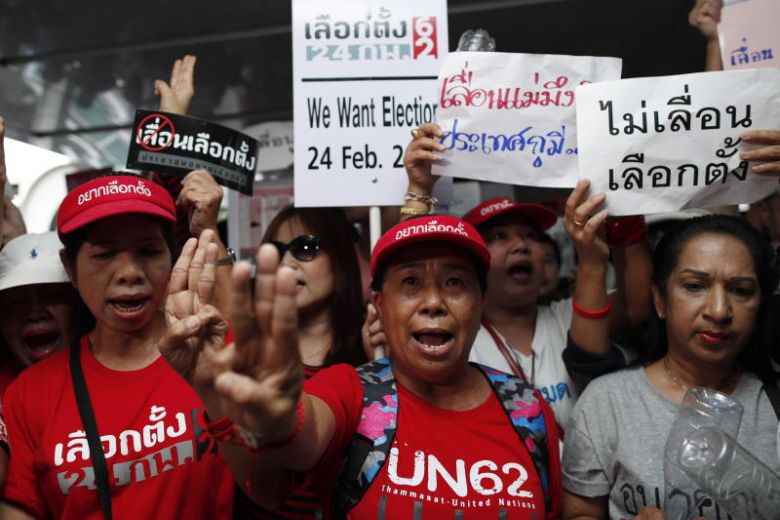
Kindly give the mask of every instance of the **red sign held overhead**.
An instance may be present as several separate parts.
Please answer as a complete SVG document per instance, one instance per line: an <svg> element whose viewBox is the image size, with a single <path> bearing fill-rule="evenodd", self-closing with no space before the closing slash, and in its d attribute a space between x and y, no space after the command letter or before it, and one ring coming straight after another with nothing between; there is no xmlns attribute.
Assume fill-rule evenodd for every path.
<svg viewBox="0 0 780 520"><path fill-rule="evenodd" d="M141 120L136 130L137 141L143 149L150 151L158 151L166 149L173 143L175 134L175 128L171 119L164 115L155 113L147 116ZM155 121L149 122L154 119Z"/></svg>

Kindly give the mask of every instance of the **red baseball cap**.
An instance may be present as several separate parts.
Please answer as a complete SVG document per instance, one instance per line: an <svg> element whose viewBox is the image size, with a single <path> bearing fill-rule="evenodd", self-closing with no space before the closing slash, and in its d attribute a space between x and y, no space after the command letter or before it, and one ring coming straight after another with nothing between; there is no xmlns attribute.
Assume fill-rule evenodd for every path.
<svg viewBox="0 0 780 520"><path fill-rule="evenodd" d="M378 267L385 262L400 249L411 244L433 242L448 242L462 247L474 255L488 270L490 263L490 254L486 244L479 233L472 225L457 217L446 215L432 215L405 220L399 223L383 234L374 247L371 257L370 270L373 278L376 274Z"/></svg>
<svg viewBox="0 0 780 520"><path fill-rule="evenodd" d="M477 227L499 216L509 214L516 214L526 218L536 227L537 231L542 232L553 226L557 219L556 214L544 206L538 204L526 203L518 203L504 197L495 197L487 200L478 205L468 212L463 218L467 222Z"/></svg>
<svg viewBox="0 0 780 520"><path fill-rule="evenodd" d="M57 231L60 236L68 234L98 220L115 215L134 213L146 214L162 218L173 222L176 218L174 201L168 192L156 183L131 175L118 175L101 177L82 184L68 193L60 205L57 216Z"/></svg>

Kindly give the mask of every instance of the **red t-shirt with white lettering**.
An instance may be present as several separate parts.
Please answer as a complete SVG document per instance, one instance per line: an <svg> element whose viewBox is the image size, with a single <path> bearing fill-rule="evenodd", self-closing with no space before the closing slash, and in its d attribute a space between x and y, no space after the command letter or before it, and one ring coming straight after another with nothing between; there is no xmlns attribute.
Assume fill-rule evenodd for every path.
<svg viewBox="0 0 780 520"><path fill-rule="evenodd" d="M94 358L85 335L81 343L81 362L109 470L113 515L116 520L145 518L229 519L232 515L234 479L203 435L196 419L202 403L190 386L161 357L145 368L133 371L116 371L102 365ZM24 371L9 388L2 404L8 430L11 455L3 498L37 518L53 518L102 520L103 516L94 482L94 474L70 376L67 348Z"/></svg>
<svg viewBox="0 0 780 520"><path fill-rule="evenodd" d="M505 518L510 519L533 519L558 518L562 498L561 475L557 449L551 450L550 481L554 504L551 511L545 511L543 492L532 459L508 419L497 397L492 393L482 405L468 411L452 411L430 405L398 384L398 425L390 454L362 500L350 512L348 518L355 520L383 518L425 519L460 518L464 520ZM328 497L335 472L358 424L362 407L363 389L355 369L347 365L338 365L321 372L306 383L306 392L323 400L333 412L337 430L331 443L318 466L320 472L319 487L322 497ZM548 428L548 446L558 447L557 428ZM549 425L555 425L550 407L541 402Z"/></svg>

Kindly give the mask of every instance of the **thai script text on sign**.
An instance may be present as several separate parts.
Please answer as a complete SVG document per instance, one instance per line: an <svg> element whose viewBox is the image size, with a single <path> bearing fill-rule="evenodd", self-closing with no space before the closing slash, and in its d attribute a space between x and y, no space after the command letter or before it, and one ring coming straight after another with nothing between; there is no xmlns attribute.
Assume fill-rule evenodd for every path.
<svg viewBox="0 0 780 520"><path fill-rule="evenodd" d="M577 91L577 117L579 132L579 165L581 176L592 180L592 192L606 191L609 211L614 215L643 214L755 201L771 193L777 183L776 179L750 174L748 162L739 160L740 134L747 129L774 129L780 127L780 106L774 101L780 93L780 69L755 69L749 70L691 74L676 76L624 80L580 87Z"/></svg>
<svg viewBox="0 0 780 520"><path fill-rule="evenodd" d="M578 85L620 78L621 64L620 59L565 56L475 52L459 52L447 55L439 75L439 123L444 133L442 142L447 148L442 162L434 166L434 173L444 175L523 185L555 187L571 187L577 183L575 90Z"/></svg>
<svg viewBox="0 0 780 520"><path fill-rule="evenodd" d="M407 182L403 167L403 154L410 137L410 130L436 118L436 75L442 58L447 52L447 12L445 0L413 3L403 0L389 0L378 4L355 0L293 0L293 27L295 167L295 202L297 206L397 205L402 201ZM451 188L451 183L438 183L437 189Z"/></svg>

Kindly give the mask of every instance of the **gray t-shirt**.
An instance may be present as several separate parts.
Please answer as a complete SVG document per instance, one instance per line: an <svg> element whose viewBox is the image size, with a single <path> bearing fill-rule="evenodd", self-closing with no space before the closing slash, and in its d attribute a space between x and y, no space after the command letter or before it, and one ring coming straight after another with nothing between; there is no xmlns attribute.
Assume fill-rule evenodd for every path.
<svg viewBox="0 0 780 520"><path fill-rule="evenodd" d="M609 515L611 519L632 518L646 506L663 507L664 491L663 464L665 443L680 406L665 397L649 382L643 367L624 370L598 378L589 385L576 404L570 425L566 432L563 454L564 487L570 492L587 497L609 496ZM744 374L732 396L744 406L744 413L737 439L739 443L776 473L780 473L777 442L778 420L758 378L751 374ZM699 514L712 518L726 518L726 514L720 511L708 500Z"/></svg>

